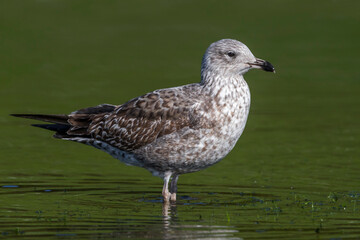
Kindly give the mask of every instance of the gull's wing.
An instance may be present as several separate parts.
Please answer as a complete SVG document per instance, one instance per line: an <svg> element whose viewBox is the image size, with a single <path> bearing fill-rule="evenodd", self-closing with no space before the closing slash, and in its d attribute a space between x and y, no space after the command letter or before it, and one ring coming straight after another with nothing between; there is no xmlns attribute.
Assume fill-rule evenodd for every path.
<svg viewBox="0 0 360 240"><path fill-rule="evenodd" d="M211 127L211 123L202 117L205 110L206 112L205 96L201 96L203 100L200 102L199 94L201 86L198 84L192 84L174 88L157 90L140 97L134 99L122 105L118 106L108 104L104 104L93 107L81 109L68 115L21 114L11 114L14 116L34 119L52 123L50 124L34 124L33 126L44 128L56 132L54 137L62 139L72 140L87 143L86 139L96 139L107 143L122 150L131 151L146 145L165 135L173 133L187 127L191 128L206 127ZM81 138L86 141L80 141Z"/></svg>
<svg viewBox="0 0 360 240"><path fill-rule="evenodd" d="M89 115L87 110L83 110L77 111L70 115L68 122L72 125L64 138L68 137L72 135L77 135L81 132L90 137L107 143L122 150L131 151L146 145L165 135L170 134L186 127L195 128L200 124L200 115L198 109L199 102L197 100L199 96L194 96L193 93L197 91L193 88L199 88L198 83L175 88L158 90L132 100L116 108L112 111L98 114Z"/></svg>

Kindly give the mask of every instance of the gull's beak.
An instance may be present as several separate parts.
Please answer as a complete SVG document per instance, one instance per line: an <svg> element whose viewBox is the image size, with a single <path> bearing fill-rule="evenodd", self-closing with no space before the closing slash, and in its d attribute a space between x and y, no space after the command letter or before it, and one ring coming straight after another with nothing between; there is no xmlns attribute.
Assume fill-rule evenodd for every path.
<svg viewBox="0 0 360 240"><path fill-rule="evenodd" d="M251 67L256 68L263 69L264 71L273 72L275 73L275 70L273 66L270 62L257 58L256 57L256 61L254 62L250 62L248 63Z"/></svg>

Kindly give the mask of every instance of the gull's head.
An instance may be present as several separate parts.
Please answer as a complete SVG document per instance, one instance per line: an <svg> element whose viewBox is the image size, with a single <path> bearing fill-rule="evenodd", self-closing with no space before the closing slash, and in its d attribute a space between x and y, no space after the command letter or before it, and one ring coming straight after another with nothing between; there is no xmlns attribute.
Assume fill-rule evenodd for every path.
<svg viewBox="0 0 360 240"><path fill-rule="evenodd" d="M255 57L246 45L236 40L230 39L223 39L218 41L211 44L206 51L203 57L201 71L203 77L209 73L218 74L228 76L237 75L241 75L253 68L258 68L267 71L271 72L275 72L274 68L269 62Z"/></svg>

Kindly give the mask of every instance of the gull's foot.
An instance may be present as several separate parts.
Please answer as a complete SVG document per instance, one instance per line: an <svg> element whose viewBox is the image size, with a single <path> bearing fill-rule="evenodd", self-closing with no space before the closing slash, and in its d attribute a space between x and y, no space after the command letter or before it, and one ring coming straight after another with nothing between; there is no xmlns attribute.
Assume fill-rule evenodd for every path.
<svg viewBox="0 0 360 240"><path fill-rule="evenodd" d="M163 197L163 201L165 202L169 202L169 201L171 197L171 193L168 191L163 191L162 195Z"/></svg>
<svg viewBox="0 0 360 240"><path fill-rule="evenodd" d="M175 202L176 202L176 193L171 193L170 200L170 201Z"/></svg>

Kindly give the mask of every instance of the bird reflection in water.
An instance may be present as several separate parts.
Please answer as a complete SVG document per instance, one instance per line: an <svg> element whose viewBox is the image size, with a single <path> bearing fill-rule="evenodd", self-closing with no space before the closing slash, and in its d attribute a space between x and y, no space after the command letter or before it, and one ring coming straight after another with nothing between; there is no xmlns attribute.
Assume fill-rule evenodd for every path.
<svg viewBox="0 0 360 240"><path fill-rule="evenodd" d="M240 232L233 226L205 225L196 224L194 225L185 225L181 224L182 221L178 218L177 213L177 208L176 203L171 203L167 201L164 201L162 206L163 224L163 234L162 239L174 239L178 238L187 239L196 239L200 238L213 239L232 239L241 240L244 239L239 237L233 236Z"/></svg>

